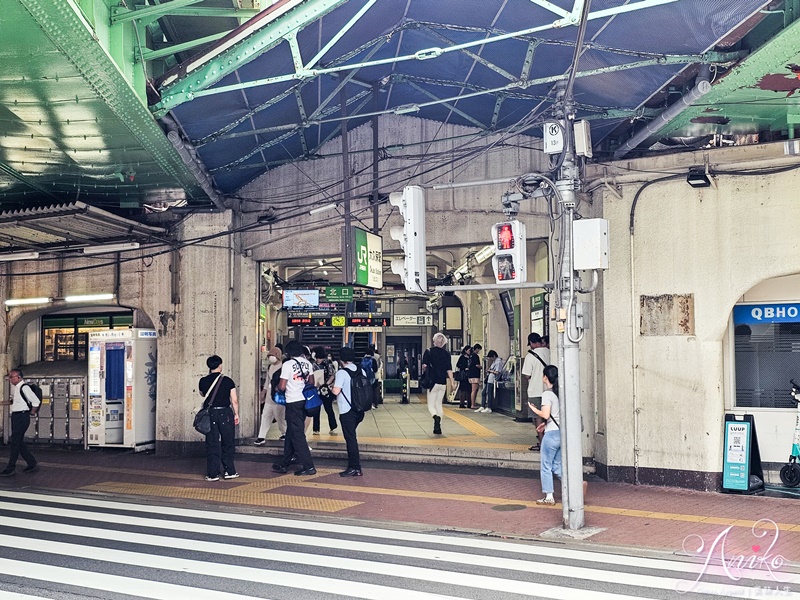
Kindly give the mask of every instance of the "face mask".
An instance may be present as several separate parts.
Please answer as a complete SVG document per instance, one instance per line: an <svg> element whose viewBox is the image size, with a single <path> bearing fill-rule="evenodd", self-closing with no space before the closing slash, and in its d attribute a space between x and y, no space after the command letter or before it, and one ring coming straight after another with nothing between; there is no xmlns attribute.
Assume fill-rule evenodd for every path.
<svg viewBox="0 0 800 600"><path fill-rule="evenodd" d="M275 364L277 361L277 357L270 355L268 358L268 362L272 364Z"/></svg>

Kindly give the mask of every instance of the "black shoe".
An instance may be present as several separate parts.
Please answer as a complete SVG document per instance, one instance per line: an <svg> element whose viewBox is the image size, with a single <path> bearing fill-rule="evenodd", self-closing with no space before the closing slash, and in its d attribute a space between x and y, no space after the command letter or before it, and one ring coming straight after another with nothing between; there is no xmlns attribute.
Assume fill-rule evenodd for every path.
<svg viewBox="0 0 800 600"><path fill-rule="evenodd" d="M339 474L341 475L339 476L344 477L357 476L359 477L363 475L361 470L359 469L349 468Z"/></svg>
<svg viewBox="0 0 800 600"><path fill-rule="evenodd" d="M295 471L294 475L296 476L315 475L317 472L315 468L316 467L308 467L310 468L306 468Z"/></svg>
<svg viewBox="0 0 800 600"><path fill-rule="evenodd" d="M442 433L440 425L441 421L441 419L438 415L433 417L434 423L433 434L439 435Z"/></svg>
<svg viewBox="0 0 800 600"><path fill-rule="evenodd" d="M0 476L7 477L12 476L16 474L16 470L15 467L9 467L0 472Z"/></svg>
<svg viewBox="0 0 800 600"><path fill-rule="evenodd" d="M38 463L36 463L28 466L22 470L25 473L33 473L38 471L39 469Z"/></svg>
<svg viewBox="0 0 800 600"><path fill-rule="evenodd" d="M275 472L279 473L284 474L288 472L288 468L280 463L276 463L272 465L272 470Z"/></svg>

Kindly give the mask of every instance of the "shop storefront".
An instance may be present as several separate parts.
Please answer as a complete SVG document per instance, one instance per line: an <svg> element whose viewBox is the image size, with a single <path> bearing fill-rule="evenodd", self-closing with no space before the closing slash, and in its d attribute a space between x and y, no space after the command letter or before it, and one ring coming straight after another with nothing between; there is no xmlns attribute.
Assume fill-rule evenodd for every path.
<svg viewBox="0 0 800 600"><path fill-rule="evenodd" d="M110 314L88 315L84 314L44 316L42 320L42 353L41 360L48 361L86 361L88 354L88 339L91 332L113 329L130 328L133 324L133 312L123 312Z"/></svg>

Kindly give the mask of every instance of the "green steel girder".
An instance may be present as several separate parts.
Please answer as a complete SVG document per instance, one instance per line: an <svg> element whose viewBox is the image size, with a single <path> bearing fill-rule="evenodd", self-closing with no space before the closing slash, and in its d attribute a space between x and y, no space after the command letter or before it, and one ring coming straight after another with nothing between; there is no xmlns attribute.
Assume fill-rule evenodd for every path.
<svg viewBox="0 0 800 600"><path fill-rule="evenodd" d="M199 46L213 42L227 35L229 32L224 31L190 41L174 45L158 50L152 50L145 48L141 48L141 59L145 61L151 61L163 58L183 52ZM141 60L137 54L133 60L137 61Z"/></svg>
<svg viewBox="0 0 800 600"><path fill-rule="evenodd" d="M650 136L647 140L654 140L670 135L692 135L697 126L692 120L709 114L731 119L725 130L732 130L738 121L744 130L748 125L751 129L756 126L751 107L753 102L762 102L758 109L759 120L774 123L785 119L795 102L789 90L772 90L761 86L762 78L786 76L787 83L796 80L796 75L789 70L788 65L800 63L800 49L797 42L800 37L800 20L793 22L770 41L732 68L721 80L717 81L702 99ZM768 103L775 103L771 109Z"/></svg>
<svg viewBox="0 0 800 600"><path fill-rule="evenodd" d="M203 0L170 0L169 2L165 2L158 5L135 9L129 9L123 6L111 7L111 26L136 20L143 24L147 24L164 16L176 14L176 9L184 7L201 2Z"/></svg>
<svg viewBox="0 0 800 600"><path fill-rule="evenodd" d="M184 75L165 81L160 91L162 100L151 108L155 116L162 116L174 107L193 98L195 92L207 89L225 76L282 42L286 36L323 16L348 0L297 0L295 5L275 19L265 19L249 24L252 29L250 33L217 54L211 59L195 68L189 64L190 70Z"/></svg>
<svg viewBox="0 0 800 600"><path fill-rule="evenodd" d="M191 198L200 193L197 180L184 163L132 86L112 59L99 44L95 33L83 16L75 0L15 0L25 9L58 49L75 67L87 85L105 104L169 177L173 178L175 185L183 188Z"/></svg>

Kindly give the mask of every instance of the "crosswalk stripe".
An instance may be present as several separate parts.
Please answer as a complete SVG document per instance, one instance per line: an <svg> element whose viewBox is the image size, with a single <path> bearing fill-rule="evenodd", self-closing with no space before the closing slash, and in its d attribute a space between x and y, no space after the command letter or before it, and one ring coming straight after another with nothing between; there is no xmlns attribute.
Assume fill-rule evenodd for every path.
<svg viewBox="0 0 800 600"><path fill-rule="evenodd" d="M541 595L547 587L540 584L514 583L510 589L504 580L466 573L452 573L449 581L437 570L352 559L250 547L244 548L228 544L184 539L47 522L37 523L22 519L0 517L0 525L30 529L60 534L112 540L122 542L157 545L192 551L207 552L216 555L240 556L293 564L301 564L386 575L501 591L522 592ZM687 590L693 581L649 575L619 573L571 565L548 564L496 557L492 561L492 567L527 572L537 572L552 576L674 591L680 585ZM126 521L129 525L198 532L203 534L258 539L315 546L325 546L329 539L319 540L285 533L275 534L258 530L245 530L186 523L173 523L160 520L129 517ZM462 553L340 540L336 540L336 548L373 554L377 553L461 564L485 565L485 557ZM729 597L752 597L750 588L714 584L713 594L725 593ZM87 514L80 511L69 511L33 507L22 512L33 512L38 508L63 517L85 518ZM24 542L14 542L15 538L10 538L9 544L24 548ZM608 597L587 592L585 598L603 598ZM87 557L105 560L101 550L99 554ZM558 598L554 591L548 589L548 597ZM704 586L700 585L691 591L703 592Z"/></svg>
<svg viewBox="0 0 800 600"><path fill-rule="evenodd" d="M49 540L23 539L7 535L0 535L0 546L33 551L41 554L48 553L125 565L172 571L226 579L230 579L326 593L368 600L385 600L395 588L376 584L348 581L346 589L333 589L331 578L305 574L301 576L296 573L171 557L162 555L146 554L107 548L99 548ZM403 596L409 600L452 600L459 597L404 589ZM49 568L38 567L36 579L51 580ZM630 597L604 594L600 596L585 596L590 599L609 600ZM505 582L507 587L517 589L518 582ZM563 595L550 596L560 600L569 600ZM82 585L76 579L70 585Z"/></svg>
<svg viewBox="0 0 800 600"><path fill-rule="evenodd" d="M16 576L36 580L45 580L49 582L131 595L135 589L135 596L156 600L172 600L189 597L193 600L266 600L262 598L205 589L158 582L144 579L139 579L48 565L45 571L40 564L3 558L0 558L0 572L11 573Z"/></svg>
<svg viewBox="0 0 800 600"><path fill-rule="evenodd" d="M587 551L549 546L537 546L520 543L471 538L462 538L425 533L391 530L391 540L399 542L437 544L464 548L506 552L541 557L596 563L612 564L624 567L654 569L684 573L701 573L703 566L693 562L660 558L636 557L591 550ZM158 512L163 516L175 516L183 518L193 518L235 524L239 529L243 525L248 524L304 531L377 538L381 540L387 540L387 529L350 525L328 523L324 521L303 521L294 519L158 506ZM152 507L146 508L136 504L95 499L60 496L48 496L15 491L0 493L0 501L4 497L85 507L152 514ZM0 508L5 508L19 512L65 515L63 509L50 509L38 506L30 507L23 504L0 504ZM76 514L80 518L102 521L107 520L106 516L89 517L85 512L79 510ZM253 531L239 535L234 531L226 530L229 537L252 537ZM757 571L753 573L753 579L767 579L770 575ZM298 536L298 545L311 538ZM144 526L154 526L148 521L141 521ZM258 531L258 535L269 535L269 532ZM280 534L282 542L286 540L285 534ZM208 525L203 525L203 531L208 531Z"/></svg>
<svg viewBox="0 0 800 600"><path fill-rule="evenodd" d="M13 592L0 590L0 600L48 600L47 598L40 596L35 596Z"/></svg>
<svg viewBox="0 0 800 600"><path fill-rule="evenodd" d="M188 516L237 525L237 528L179 521L123 516L128 525L209 535L254 539L315 547L328 547L324 542L333 542L337 549L366 553L462 564L474 562L475 554L340 539L318 538L305 535L241 528L242 522L274 526L281 529L320 530L366 537L380 535L381 539L400 539L458 547L474 548L487 540L465 539L380 529L234 514L156 507L161 514L171 513L184 518ZM236 546L217 542L207 542L46 522L39 523L24 519L0 516L0 525L29 528L47 532L177 548L223 555L230 555L372 573L517 593L553 598L572 598L563 588L516 581L509 588L507 580L468 573L451 573L444 578L441 571L430 569L278 550ZM534 562L512 558L492 557L491 566L512 571L534 572L550 576L611 583L619 583L620 573L586 567ZM8 511L107 522L109 514L44 506L3 503L0 508ZM674 591L679 584L686 590L694 583L691 579L675 579L661 576L625 573L625 585ZM722 594L732 598L748 598L753 596L753 588L716 583L707 585L703 582L689 590L698 593ZM494 548L507 552L547 556L546 549L504 542L493 542ZM102 508L151 513L154 508L92 499L82 503ZM20 499L35 500L72 505L80 503L82 499L14 493ZM638 565L663 571L668 561L641 558ZM581 598L632 598L637 597L581 591ZM587 562L587 555L597 559L596 553L573 550L571 558ZM771 574L761 571L745 571L748 579L768 579ZM620 565L625 556L603 554L606 564ZM673 561L685 575L701 565ZM782 597L800 598L798 594L786 591ZM15 546L15 538L8 538L8 545ZM158 568L164 568L160 556ZM558 549L563 557L566 549ZM175 570L187 570L176 565ZM358 597L372 598L371 594ZM331 592L327 587L320 591Z"/></svg>
<svg viewBox="0 0 800 600"><path fill-rule="evenodd" d="M202 552L225 556L236 556L296 564L302 564L437 582L445 582L440 571L426 568L392 565L387 563L298 552L238 546L216 542L166 537L140 533L124 532L46 522L37 523L22 519L0 517L0 525L74 536L141 544L150 544L184 550ZM554 576L668 590L675 590L678 583L691 584L689 581L646 575L611 572L576 566L529 562L516 559L493 558L492 567L527 573L534 571ZM378 552L411 558L418 558L460 564L485 565L485 557L459 553L392 546L369 544L361 544L360 551L373 553ZM510 590L496 587L502 580L466 573L453 573L450 583L485 589ZM513 589L528 589L528 593L541 592L541 585L516 582ZM356 545L343 540L336 540L337 549L355 549L348 546ZM284 536L274 536L274 541L293 542ZM312 541L310 545L323 546L319 541ZM261 537L259 531L252 531L253 536ZM207 533L215 536L216 531ZM25 544L20 540L20 548Z"/></svg>

